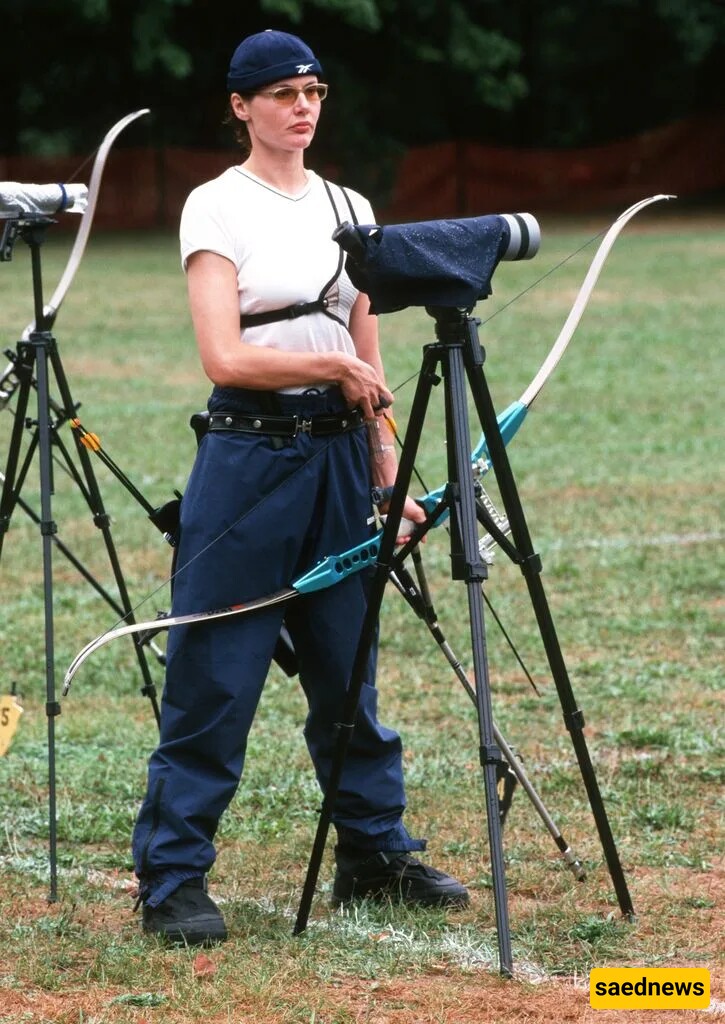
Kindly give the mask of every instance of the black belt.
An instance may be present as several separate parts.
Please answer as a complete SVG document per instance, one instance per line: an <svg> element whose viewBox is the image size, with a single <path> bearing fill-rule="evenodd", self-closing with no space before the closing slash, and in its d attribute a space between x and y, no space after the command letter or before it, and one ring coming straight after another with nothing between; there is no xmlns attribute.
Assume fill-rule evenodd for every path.
<svg viewBox="0 0 725 1024"><path fill-rule="evenodd" d="M209 431L232 431L281 437L294 437L301 433L306 433L314 437L338 434L359 428L364 422L364 418L359 408L341 413L315 415L308 418L296 415L284 416L274 416L250 414L238 414L222 412L211 413L209 421Z"/></svg>

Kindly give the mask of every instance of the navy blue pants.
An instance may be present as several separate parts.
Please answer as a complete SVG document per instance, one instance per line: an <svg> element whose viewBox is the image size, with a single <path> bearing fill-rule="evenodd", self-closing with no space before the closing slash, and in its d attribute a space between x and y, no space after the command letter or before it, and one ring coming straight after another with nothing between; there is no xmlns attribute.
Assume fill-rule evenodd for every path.
<svg viewBox="0 0 725 1024"><path fill-rule="evenodd" d="M150 758L147 790L133 834L134 861L144 899L153 907L186 880L207 872L215 860L214 837L221 816L235 794L243 770L247 739L284 617L294 644L308 709L304 735L323 792L336 743L336 730L359 639L366 605L366 573L354 574L335 586L248 615L172 629L169 633L159 746ZM371 536L369 455L365 428L318 439L303 433L277 447L272 438L229 431L209 433L201 443L183 500L172 612L178 614L221 607L272 594L324 557L359 544ZM363 850L420 850L425 842L411 839L402 822L405 801L400 737L376 721L375 644L370 657L356 724L349 745L333 819L341 843ZM336 389L323 395L279 396L282 411L309 415L340 411L346 406ZM253 392L216 388L209 402L210 411L261 412Z"/></svg>

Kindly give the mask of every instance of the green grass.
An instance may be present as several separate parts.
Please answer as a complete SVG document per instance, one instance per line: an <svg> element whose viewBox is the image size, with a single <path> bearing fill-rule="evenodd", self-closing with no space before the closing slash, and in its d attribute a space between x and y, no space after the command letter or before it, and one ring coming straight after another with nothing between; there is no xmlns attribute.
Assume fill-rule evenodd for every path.
<svg viewBox="0 0 725 1024"><path fill-rule="evenodd" d="M586 884L575 883L522 791L517 792L505 831L512 932L520 987L536 976L585 974L592 965L681 962L713 967L718 860L722 852L721 749L723 473L720 469L724 223L681 220L673 209L641 216L617 244L572 345L509 451L536 548L543 555L544 582L639 920L622 923L520 572L498 553L486 590L541 691L534 694L490 617L487 621L494 713L552 815L589 870ZM243 784L220 830L214 889L224 900L233 940L214 955L214 981L199 985L192 952L169 952L139 936L126 886L132 881L128 843L156 730L129 644L112 642L83 666L56 722L60 888L58 905L47 906L47 764L41 541L37 528L17 509L1 553L3 691L16 682L26 709L11 748L0 761L2 897L0 944L13 953L0 967L0 1020L89 1020L154 1020L358 1021L353 985L443 976L464 986L496 969L496 948L475 711L430 635L390 588L382 614L381 717L405 736L410 829L430 839L430 858L470 884L474 905L461 916L366 906L344 917L326 909L332 867L328 850L310 928L297 940L290 936L320 803L301 733L305 710L297 683L273 669L255 722ZM188 416L204 406L208 389L196 357L173 237L97 236L54 328L81 420L154 505L184 488L195 447ZM586 267L586 254L570 262L480 330L488 379L498 409L522 393L565 318ZM148 619L168 604L169 550L141 510L100 461L94 464L132 599ZM55 668L58 682L81 645L115 623L115 614L54 551ZM493 297L476 310L483 321L602 226L593 222L564 225L542 223L544 246L536 261L499 267ZM465 586L450 581L447 535L438 529L425 544L424 561L444 634L467 668L470 661ZM60 537L111 590L108 558L78 490L57 464L53 510ZM382 318L383 351L391 387L417 373L423 345L433 340L432 320L418 309ZM10 348L33 315L29 260L23 243L0 269L0 331ZM442 409L435 393L417 463L429 488L446 478ZM64 1012L14 1008L3 1017L3 995L24 990L70 999ZM43 267L48 298L65 259L69 237L59 233L44 246ZM396 420L404 428L414 388L396 390ZM35 466L22 492L27 503L39 507ZM13 415L0 410L0 448L6 451Z"/></svg>

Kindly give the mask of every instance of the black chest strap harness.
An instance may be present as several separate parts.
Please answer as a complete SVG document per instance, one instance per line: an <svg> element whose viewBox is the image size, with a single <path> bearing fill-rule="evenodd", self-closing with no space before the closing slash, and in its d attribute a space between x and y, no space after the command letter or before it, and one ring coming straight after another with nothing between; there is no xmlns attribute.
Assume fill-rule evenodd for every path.
<svg viewBox="0 0 725 1024"><path fill-rule="evenodd" d="M298 302L280 309L256 313L240 315L240 326L244 328L264 325L276 322L295 319L302 316L320 312L339 323L347 329L347 324L339 317L329 310L329 301L326 296L341 274L344 261L344 251L340 248L337 267L332 277L325 283L320 292L317 299L307 302ZM341 225L338 209L329 184L326 180L322 179L325 188L333 210L337 228ZM338 186L346 201L354 224L358 224L358 220L348 193L344 187Z"/></svg>

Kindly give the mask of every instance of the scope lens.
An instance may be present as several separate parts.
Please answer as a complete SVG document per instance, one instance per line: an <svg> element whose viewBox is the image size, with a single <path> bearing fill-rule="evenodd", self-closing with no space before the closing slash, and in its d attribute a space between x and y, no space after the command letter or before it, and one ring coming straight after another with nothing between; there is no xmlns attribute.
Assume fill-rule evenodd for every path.
<svg viewBox="0 0 725 1024"><path fill-rule="evenodd" d="M499 214L499 216L507 223L510 235L508 244L501 257L502 260L514 261L533 258L539 251L541 239L540 227L535 217L529 213Z"/></svg>

